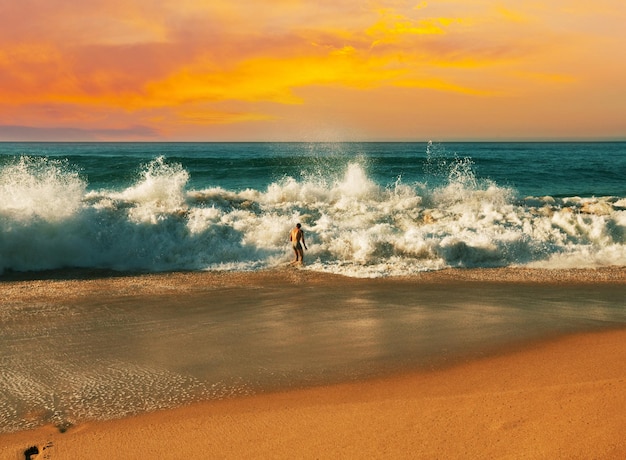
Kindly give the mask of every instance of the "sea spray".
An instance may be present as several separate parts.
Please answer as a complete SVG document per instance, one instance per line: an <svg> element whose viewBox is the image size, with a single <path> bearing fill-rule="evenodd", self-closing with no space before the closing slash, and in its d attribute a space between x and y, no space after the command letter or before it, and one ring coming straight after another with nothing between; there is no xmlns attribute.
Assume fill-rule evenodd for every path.
<svg viewBox="0 0 626 460"><path fill-rule="evenodd" d="M287 264L292 256L287 241L288 230L298 221L303 224L309 247L306 257L307 269L357 276L388 276L449 267L488 267L517 265L550 266L597 266L626 264L626 213L623 197L522 197L516 189L479 176L473 159L448 153L444 148L430 144L419 181L411 180L401 171L393 171L385 183L373 178L381 172L384 156L374 161L361 154L347 159L336 152L307 162L299 174L281 175L263 187L225 188L216 184L195 185L194 176L183 164L160 155L137 168L130 183L110 188L89 185L85 171L63 159L21 156L0 166L0 270L39 270L69 267L151 271L188 270L254 270ZM404 168L415 168L408 161Z"/></svg>
<svg viewBox="0 0 626 460"><path fill-rule="evenodd" d="M86 189L86 184L80 177L79 173L71 168L66 161L43 158L22 156L17 160L6 165L0 169L0 213L13 216L16 220L27 219L40 219L48 222L61 221L74 213L82 206L81 201Z"/></svg>

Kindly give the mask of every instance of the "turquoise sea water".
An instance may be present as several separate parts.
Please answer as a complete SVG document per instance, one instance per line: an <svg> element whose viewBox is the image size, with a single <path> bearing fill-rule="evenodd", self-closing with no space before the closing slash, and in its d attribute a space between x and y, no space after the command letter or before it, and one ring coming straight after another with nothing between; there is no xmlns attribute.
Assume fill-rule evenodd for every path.
<svg viewBox="0 0 626 460"><path fill-rule="evenodd" d="M225 269L230 270L264 269L290 261L285 235L296 222L301 220L309 240L308 269L359 276L383 276L456 266L467 267L529 265L556 267L626 265L626 143L490 143L0 143L0 272L78 267L149 271Z"/></svg>

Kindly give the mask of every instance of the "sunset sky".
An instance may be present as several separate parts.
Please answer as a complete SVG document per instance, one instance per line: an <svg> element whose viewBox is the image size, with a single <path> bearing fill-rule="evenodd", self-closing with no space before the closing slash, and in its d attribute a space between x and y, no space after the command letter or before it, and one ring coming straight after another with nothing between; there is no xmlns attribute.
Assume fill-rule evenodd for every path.
<svg viewBox="0 0 626 460"><path fill-rule="evenodd" d="M0 0L0 140L276 141L409 140L626 139L626 9L622 0L443 0L437 1L359 0Z"/></svg>

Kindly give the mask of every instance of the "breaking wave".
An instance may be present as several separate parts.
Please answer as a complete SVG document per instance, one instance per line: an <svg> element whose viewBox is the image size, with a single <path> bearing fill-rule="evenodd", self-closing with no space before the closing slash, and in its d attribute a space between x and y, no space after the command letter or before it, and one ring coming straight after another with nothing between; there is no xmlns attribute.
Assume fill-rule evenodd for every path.
<svg viewBox="0 0 626 460"><path fill-rule="evenodd" d="M189 171L161 156L145 164L135 181L125 188L113 190L89 190L87 180L66 161L24 156L0 167L0 270L31 271L62 268L96 268L126 271L215 270L252 270L269 268L288 263L292 257L287 241L290 228L297 222L303 223L309 249L305 256L308 269L362 277L401 275L450 267L490 267L520 265L563 268L626 265L626 197L520 197L515 190L475 176L470 159L456 158L442 164L431 163L433 183L404 183L400 177L391 186L380 186L371 179L366 160L357 158L335 174L322 170L274 181L265 189L228 190L218 187L191 189Z"/></svg>

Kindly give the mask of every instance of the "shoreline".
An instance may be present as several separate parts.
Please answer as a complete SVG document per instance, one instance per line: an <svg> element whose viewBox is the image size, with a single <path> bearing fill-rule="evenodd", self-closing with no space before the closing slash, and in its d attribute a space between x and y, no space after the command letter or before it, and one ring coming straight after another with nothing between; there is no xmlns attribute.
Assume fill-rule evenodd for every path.
<svg viewBox="0 0 626 460"><path fill-rule="evenodd" d="M224 458L252 457L352 458L359 457L503 457L547 458L556 456L610 458L626 453L626 445L622 438L626 422L619 409L626 406L626 328L622 309L626 283L626 266L595 269L546 270L522 268L450 269L402 277L354 278L293 268L283 268L251 272L203 272L127 273L87 270L64 270L0 275L0 284L7 307L27 311L36 306L74 308L73 312L90 313L92 303L123 306L118 312L138 314L137 306L152 302L156 308L145 310L150 330L157 324L169 328L170 313L183 304L193 311L209 299L226 309L236 307L247 314L272 312L305 324L306 314L343 311L365 308L368 314L333 319L316 346L335 336L340 325L356 325L353 333L367 332L388 342L363 341L375 351L411 336L396 334L403 321L391 324L391 330L381 328L394 311L371 307L377 304L407 312L407 303L419 293L419 302L437 306L445 299L441 313L442 324L462 313L470 324L481 325L481 318L493 318L493 307L504 301L509 310L499 311L498 321L511 321L507 339L472 349L462 340L457 350L437 349L439 359L398 366L376 373L309 385L279 386L263 392L183 404L177 407L104 421L85 421L0 434L0 458L24 458L24 450L37 445L39 458L72 459L78 454L89 459L109 458L112 449L128 458L142 458L150 453L157 458L183 458L216 451ZM548 303L541 307L552 313L556 296L580 310L569 316L570 326L557 323L539 334L534 322L519 322L520 307L544 297ZM609 310L601 310L579 323L579 312L597 309L600 297L619 313L610 321L605 318ZM302 331L291 323L291 340L302 340ZM545 310L529 308L528 318L541 317ZM164 312L164 323L153 323L153 312ZM337 347L335 352L352 356L349 348ZM485 333L470 327L467 338ZM404 357L400 348L389 357ZM58 325L68 325L61 314ZM327 323L312 322L315 329ZM182 323L180 332L193 323ZM300 351L309 353L309 342ZM80 328L80 314L73 324ZM27 416L36 416L36 406Z"/></svg>
<svg viewBox="0 0 626 460"><path fill-rule="evenodd" d="M439 270L425 271L407 275L380 277L356 277L304 269L289 265L252 271L190 271L186 270L161 272L130 272L105 269L76 268L56 269L37 271L7 271L0 274L0 285L22 282L119 280L134 278L148 282L153 281L157 283L165 278L172 277L181 280L196 280L201 278L208 283L214 285L221 285L230 281L234 283L263 282L270 278L279 278L285 282L304 281L316 282L341 281L367 281L371 282L390 281L413 281L425 283L433 283L457 281L464 282L532 283L549 284L575 283L580 284L608 283L615 284L626 284L626 266L612 266L592 268L539 268L517 267L471 268L447 268Z"/></svg>
<svg viewBox="0 0 626 460"><path fill-rule="evenodd" d="M359 278L282 266L277 268L249 272L229 271L186 271L143 273L87 269L64 269L35 272L13 272L0 275L0 286L7 303L22 304L33 302L64 300L77 301L100 295L123 297L157 296L204 295L221 290L244 288L253 290L269 288L277 289L329 287L333 289L350 288L379 288L399 286L405 289L414 288L452 289L456 287L494 286L523 287L606 287L618 289L626 285L626 266L616 266L588 269L544 269L517 267L489 268L451 268L435 271L422 272L410 275L370 278Z"/></svg>
<svg viewBox="0 0 626 460"><path fill-rule="evenodd" d="M521 349L432 371L408 372L381 378L215 401L211 401L109 421L83 423L61 432L52 426L0 435L0 458L22 458L26 449L37 445L39 458L58 459L82 458L109 459L112 451L125 458L153 457L167 459L194 457L249 458L363 458L495 458L616 458L626 454L626 412L626 329L578 334L528 344Z"/></svg>

